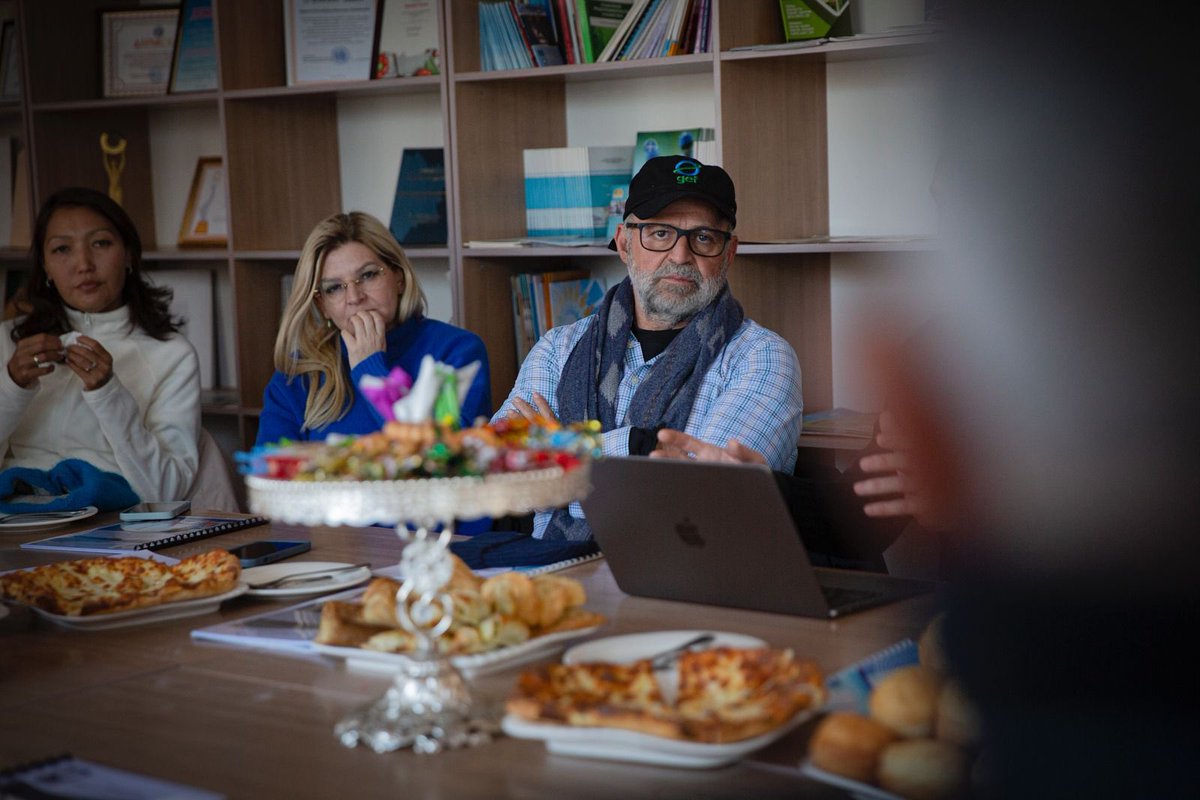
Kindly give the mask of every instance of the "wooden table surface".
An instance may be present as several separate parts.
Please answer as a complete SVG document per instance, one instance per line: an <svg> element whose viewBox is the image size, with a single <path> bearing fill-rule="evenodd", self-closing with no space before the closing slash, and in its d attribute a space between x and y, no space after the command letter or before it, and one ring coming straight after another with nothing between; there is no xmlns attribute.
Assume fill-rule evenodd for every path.
<svg viewBox="0 0 1200 800"><path fill-rule="evenodd" d="M344 748L333 736L333 727L346 713L377 698L390 683L386 675L348 671L341 662L321 656L295 657L191 641L190 631L307 599L274 601L242 596L207 615L105 631L69 631L16 606L0 622L0 768L68 752L85 759L242 798L402 797L407 798L706 798L843 797L842 792L805 779L796 772L812 722L737 765L716 769L688 770L549 755L540 742L502 737L488 745L432 755ZM588 591L588 608L605 614L610 621L592 637L643 631L699 628L755 635L817 661L829 674L903 638L916 636L937 610L934 598L927 596L851 615L836 622L632 597L619 591L604 560L597 560L561 573L581 580ZM401 545L391 529L307 528L271 523L164 550L176 558L264 538L310 538L314 548L292 560L368 562L377 569L397 563ZM65 559L67 554L17 549L20 543L73 529L0 535L0 571ZM485 699L503 700L520 667L473 680L474 690ZM106 523L109 517L99 516L75 526L76 530Z"/></svg>

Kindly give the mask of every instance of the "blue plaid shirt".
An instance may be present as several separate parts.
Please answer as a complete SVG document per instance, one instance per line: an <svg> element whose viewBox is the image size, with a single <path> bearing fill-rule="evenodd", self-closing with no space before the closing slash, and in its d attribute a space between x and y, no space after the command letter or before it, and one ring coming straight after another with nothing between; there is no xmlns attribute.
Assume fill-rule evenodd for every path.
<svg viewBox="0 0 1200 800"><path fill-rule="evenodd" d="M725 446L732 437L764 455L773 469L790 472L795 464L803 410L800 368L794 351L779 335L746 319L704 376L684 432L718 446ZM531 402L534 391L543 395L557 416L557 386L570 353L596 317L592 315L572 324L554 328L544 335L525 358L512 391L492 420L504 418L513 407L513 397ZM618 388L617 419L625 420L634 392L651 371L658 357L644 362L640 345L631 333L625 353L623 378ZM629 425L625 425L603 433L603 453L608 456L628 455ZM549 511L535 514L534 536L540 538L550 518ZM585 516L578 502L568 508L573 517Z"/></svg>

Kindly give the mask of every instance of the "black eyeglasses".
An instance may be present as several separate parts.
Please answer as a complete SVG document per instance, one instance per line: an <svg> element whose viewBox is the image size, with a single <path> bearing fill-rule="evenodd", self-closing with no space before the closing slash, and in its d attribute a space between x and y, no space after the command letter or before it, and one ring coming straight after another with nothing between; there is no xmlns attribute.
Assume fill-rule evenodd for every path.
<svg viewBox="0 0 1200 800"><path fill-rule="evenodd" d="M644 223L626 223L625 227L638 229L640 243L645 249L657 252L669 251L675 246L680 236L685 236L689 247L695 255L706 257L721 256L732 236L731 232L704 227L685 229L663 223Z"/></svg>

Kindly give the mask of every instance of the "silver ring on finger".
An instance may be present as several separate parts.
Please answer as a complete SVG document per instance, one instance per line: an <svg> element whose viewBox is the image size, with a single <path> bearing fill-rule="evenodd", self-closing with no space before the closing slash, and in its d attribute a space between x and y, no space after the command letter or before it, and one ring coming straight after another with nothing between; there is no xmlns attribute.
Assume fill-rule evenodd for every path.
<svg viewBox="0 0 1200 800"><path fill-rule="evenodd" d="M41 367L40 355L35 353L32 358L35 367Z"/></svg>

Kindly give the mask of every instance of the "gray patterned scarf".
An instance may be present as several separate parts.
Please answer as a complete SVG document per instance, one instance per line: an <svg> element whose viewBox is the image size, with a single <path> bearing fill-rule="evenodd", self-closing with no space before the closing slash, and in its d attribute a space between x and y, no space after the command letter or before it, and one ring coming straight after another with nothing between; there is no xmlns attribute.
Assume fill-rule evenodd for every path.
<svg viewBox="0 0 1200 800"><path fill-rule="evenodd" d="M633 289L629 277L607 292L593 322L569 355L557 389L559 419L565 424L593 419L599 420L604 432L626 425L647 428L667 427L684 430L702 380L744 320L744 311L725 285L710 304L698 312L659 356L646 380L637 388L624 421L616 420L618 389L623 376L625 352L634 320ZM572 517L565 508L555 510L543 538L577 540L592 538L587 521Z"/></svg>

